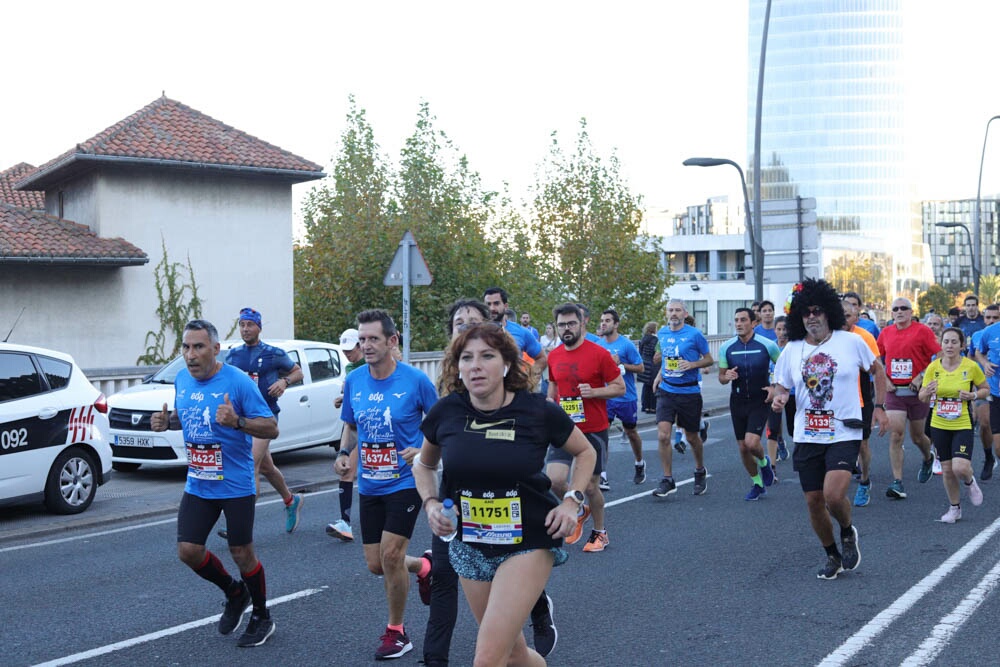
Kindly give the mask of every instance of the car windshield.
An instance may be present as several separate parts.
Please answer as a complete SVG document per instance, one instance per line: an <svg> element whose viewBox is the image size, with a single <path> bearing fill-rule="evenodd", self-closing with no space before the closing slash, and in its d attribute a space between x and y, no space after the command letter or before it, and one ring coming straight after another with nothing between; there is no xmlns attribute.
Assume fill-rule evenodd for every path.
<svg viewBox="0 0 1000 667"><path fill-rule="evenodd" d="M151 376L145 381L149 383L168 384L174 384L177 373L186 366L182 355L178 356ZM227 353L227 349L223 347L217 357L218 361L223 362Z"/></svg>

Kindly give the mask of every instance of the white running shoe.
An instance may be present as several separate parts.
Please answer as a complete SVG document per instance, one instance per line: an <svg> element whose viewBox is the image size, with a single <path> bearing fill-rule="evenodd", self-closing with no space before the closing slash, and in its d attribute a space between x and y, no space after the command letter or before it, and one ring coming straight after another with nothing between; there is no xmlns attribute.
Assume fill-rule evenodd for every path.
<svg viewBox="0 0 1000 667"><path fill-rule="evenodd" d="M962 515L960 507L950 506L948 511L940 518L940 522L953 524L960 520Z"/></svg>

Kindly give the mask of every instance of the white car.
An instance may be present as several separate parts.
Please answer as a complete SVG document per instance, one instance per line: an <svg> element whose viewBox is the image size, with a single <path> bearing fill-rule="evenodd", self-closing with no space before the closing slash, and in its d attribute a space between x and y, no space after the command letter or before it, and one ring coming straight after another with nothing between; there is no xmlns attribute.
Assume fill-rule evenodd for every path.
<svg viewBox="0 0 1000 667"><path fill-rule="evenodd" d="M307 448L325 444L334 445L339 442L343 427L339 409L334 408L334 399L342 394L345 369L347 361L338 345L312 341L267 339L266 343L282 349L303 369L303 382L290 385L279 400L279 437L270 444L271 453ZM110 437L115 471L133 471L141 466L152 467L186 466L188 462L182 431L151 432L150 415L166 404L172 411L175 397L174 380L178 372L186 366L182 357L178 357L139 384L128 388L109 397ZM243 341L227 341L223 343L218 359L224 361L227 351Z"/></svg>
<svg viewBox="0 0 1000 667"><path fill-rule="evenodd" d="M110 479L112 472L111 450L108 440L107 404L104 395L92 386L70 355L42 348L0 342L0 506L42 500L50 511L61 514L73 514L85 511L93 501L98 487Z"/></svg>

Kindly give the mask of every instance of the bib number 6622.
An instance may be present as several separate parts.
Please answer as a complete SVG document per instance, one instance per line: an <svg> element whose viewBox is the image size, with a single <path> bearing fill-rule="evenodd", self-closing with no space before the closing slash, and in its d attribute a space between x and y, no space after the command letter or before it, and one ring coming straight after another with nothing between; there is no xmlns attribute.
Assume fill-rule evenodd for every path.
<svg viewBox="0 0 1000 667"><path fill-rule="evenodd" d="M27 431L25 427L24 428L0 431L0 448L5 450L14 449L20 447L26 447L28 443Z"/></svg>

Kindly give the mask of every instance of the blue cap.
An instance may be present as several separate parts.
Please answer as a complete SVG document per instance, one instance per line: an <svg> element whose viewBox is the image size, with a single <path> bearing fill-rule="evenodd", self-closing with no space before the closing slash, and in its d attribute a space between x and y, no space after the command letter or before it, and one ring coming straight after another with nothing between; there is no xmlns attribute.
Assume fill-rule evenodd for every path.
<svg viewBox="0 0 1000 667"><path fill-rule="evenodd" d="M246 307L241 310L239 316L239 321L250 321L255 323L259 328L262 327L262 317L260 312L252 308Z"/></svg>

